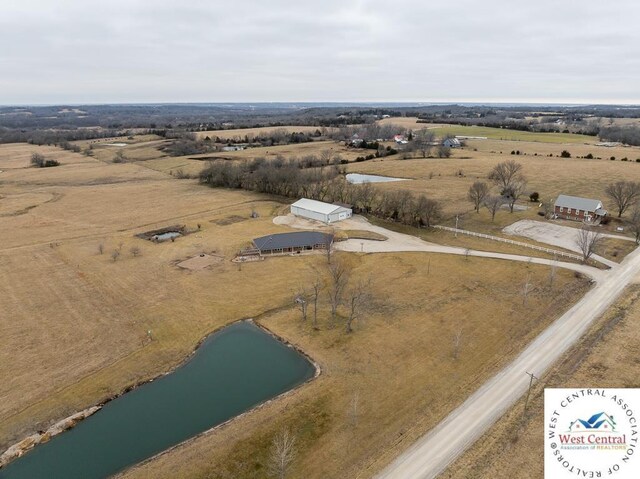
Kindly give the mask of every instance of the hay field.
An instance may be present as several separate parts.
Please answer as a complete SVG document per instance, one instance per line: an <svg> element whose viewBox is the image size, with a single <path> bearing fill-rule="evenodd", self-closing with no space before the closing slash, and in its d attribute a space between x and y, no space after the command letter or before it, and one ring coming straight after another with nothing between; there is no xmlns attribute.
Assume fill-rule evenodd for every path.
<svg viewBox="0 0 640 479"><path fill-rule="evenodd" d="M261 135L268 135L278 130L287 132L288 133L297 133L301 132L306 133L313 133L319 130L323 131L323 127L311 126L298 126L293 125L289 126L259 127L254 128L238 129L214 130L203 131L195 133L198 139L203 139L209 136L212 140L216 137L233 140L241 142L247 137L251 138Z"/></svg>
<svg viewBox="0 0 640 479"><path fill-rule="evenodd" d="M452 479L509 477L518 479L543 477L544 423L544 388L579 388L587 386L595 386L603 388L640 388L640 362L638 358L640 353L638 333L640 329L640 288L637 284L628 288L623 298L595 323L582 341L570 350L558 364L533 388L525 425L519 426L525 401L520 401L471 448L442 474L443 478Z"/></svg>
<svg viewBox="0 0 640 479"><path fill-rule="evenodd" d="M309 320L304 324L293 307L261 316L259 322L301 347L319 362L324 374L294 394L265 406L211 434L199 438L125 474L126 478L162 477L219 478L239 479L265 477L265 465L271 438L282 427L288 427L297 437L298 453L290 477L327 478L370 477L417 437L431 427L498 368L512 357L543 328L566 308L564 287L580 296L587 286L564 271L560 285L552 292L546 291L547 269L507 263L416 253L399 254L359 254L346 257L354 266L353 279L371 278L374 299L366 315L356 323L356 332L346 336L342 324L332 325L325 298L321 298L320 331L313 331ZM530 273L537 286L535 298L525 306L519 297L520 279ZM464 333L459 359L453 359L453 336L460 327ZM325 259L318 256L315 265L322 272ZM301 286L313 280L313 276L300 276ZM290 258L271 258L273 262L290 262Z"/></svg>

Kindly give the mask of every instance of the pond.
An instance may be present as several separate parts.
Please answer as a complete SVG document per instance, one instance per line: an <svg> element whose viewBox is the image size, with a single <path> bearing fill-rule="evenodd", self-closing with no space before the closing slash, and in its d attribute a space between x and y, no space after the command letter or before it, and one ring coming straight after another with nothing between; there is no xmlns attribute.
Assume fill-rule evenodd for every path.
<svg viewBox="0 0 640 479"><path fill-rule="evenodd" d="M154 241L161 242L173 239L178 237L181 236L181 232L168 232L164 233L153 235L151 239Z"/></svg>
<svg viewBox="0 0 640 479"><path fill-rule="evenodd" d="M154 381L143 385L106 404L103 408L73 428L40 445L0 470L0 479L54 478L77 479L104 478L213 427L312 378L315 374L315 367L294 349L279 341L250 322L242 321L225 328L206 339L190 360L173 372Z"/></svg>
<svg viewBox="0 0 640 479"><path fill-rule="evenodd" d="M384 176L364 174L354 173L350 173L346 175L347 182L354 184L373 183L386 182L405 181L409 179L405 178L397 178Z"/></svg>

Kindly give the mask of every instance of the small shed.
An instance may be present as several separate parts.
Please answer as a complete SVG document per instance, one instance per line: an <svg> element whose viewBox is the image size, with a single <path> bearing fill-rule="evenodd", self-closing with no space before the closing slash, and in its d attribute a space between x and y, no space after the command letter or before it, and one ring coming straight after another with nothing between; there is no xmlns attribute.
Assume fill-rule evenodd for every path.
<svg viewBox="0 0 640 479"><path fill-rule="evenodd" d="M327 224L333 223L347 219L352 216L352 209L344 206L332 204L304 198L297 201L291 205L291 213L297 216L309 219L320 221Z"/></svg>
<svg viewBox="0 0 640 479"><path fill-rule="evenodd" d="M601 201L594 199L585 198L566 195L559 195L554 205L554 216L558 218L581 221L588 222L598 222L607 215L607 210L604 209Z"/></svg>
<svg viewBox="0 0 640 479"><path fill-rule="evenodd" d="M443 141L442 145L446 147L453 148L460 148L461 146L460 140L457 138L447 138Z"/></svg>
<svg viewBox="0 0 640 479"><path fill-rule="evenodd" d="M303 231L299 232L294 232L269 235L253 239L254 245L261 255L286 254L297 253L304 251L321 250L325 250L329 248L333 241L333 235L315 231Z"/></svg>

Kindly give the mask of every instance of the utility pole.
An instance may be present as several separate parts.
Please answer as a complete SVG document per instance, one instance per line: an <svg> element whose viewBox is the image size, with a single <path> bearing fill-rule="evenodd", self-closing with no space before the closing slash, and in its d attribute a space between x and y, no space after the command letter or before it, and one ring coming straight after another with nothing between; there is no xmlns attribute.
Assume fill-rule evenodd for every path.
<svg viewBox="0 0 640 479"><path fill-rule="evenodd" d="M459 215L456 215L455 231L454 236L455 237L457 238L458 226Z"/></svg>
<svg viewBox="0 0 640 479"><path fill-rule="evenodd" d="M539 379L532 373L526 372L526 374L530 376L530 380L524 408L522 418L520 423L524 423L524 420L526 415L530 394L534 379L537 380Z"/></svg>

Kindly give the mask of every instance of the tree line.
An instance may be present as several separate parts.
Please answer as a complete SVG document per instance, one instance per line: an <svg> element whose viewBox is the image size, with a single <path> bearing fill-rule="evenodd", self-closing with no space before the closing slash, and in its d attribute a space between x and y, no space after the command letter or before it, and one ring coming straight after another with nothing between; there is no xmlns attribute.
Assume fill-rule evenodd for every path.
<svg viewBox="0 0 640 479"><path fill-rule="evenodd" d="M242 189L291 198L298 198L302 197L327 202L334 202L352 205L355 211L413 226L428 227L443 216L440 202L422 194L416 195L406 190L390 191L382 191L375 188L369 183L355 185L347 182L343 175L344 171L335 165L318 168L303 169L291 161L278 162L257 159L252 161L234 163L225 161L211 162L199 175L200 182L210 186Z"/></svg>

